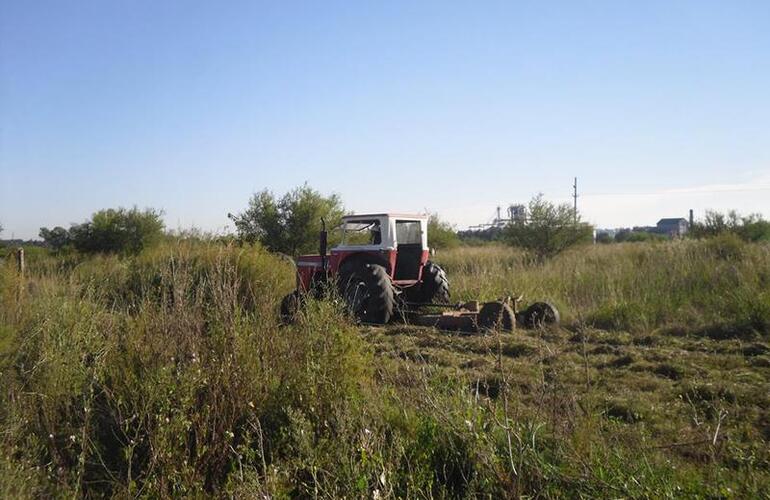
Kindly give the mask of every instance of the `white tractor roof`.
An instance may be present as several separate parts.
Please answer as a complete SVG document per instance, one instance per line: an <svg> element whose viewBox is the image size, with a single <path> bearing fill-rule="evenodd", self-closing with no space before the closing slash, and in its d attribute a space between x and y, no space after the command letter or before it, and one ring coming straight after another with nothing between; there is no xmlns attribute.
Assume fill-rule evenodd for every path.
<svg viewBox="0 0 770 500"><path fill-rule="evenodd" d="M415 220L422 220L430 218L428 215L420 214L391 213L373 213L371 214L356 214L346 215L342 217L343 221L364 219L375 217L384 217L400 219Z"/></svg>

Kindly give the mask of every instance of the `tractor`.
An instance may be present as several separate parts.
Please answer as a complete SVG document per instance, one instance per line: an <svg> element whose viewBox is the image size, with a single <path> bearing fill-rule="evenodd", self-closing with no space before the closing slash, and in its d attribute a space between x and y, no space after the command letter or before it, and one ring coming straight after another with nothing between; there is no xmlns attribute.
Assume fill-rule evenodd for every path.
<svg viewBox="0 0 770 500"><path fill-rule="evenodd" d="M516 312L517 299L508 299L480 304L475 302L451 304L449 284L445 271L438 265L430 261L431 253L428 246L428 216L422 215L387 213L373 214L349 215L342 218L340 244L329 251L326 225L323 219L319 242L319 255L302 255L297 260L296 290L285 297L281 304L281 316L284 322L291 322L306 295L321 297L334 290L344 302L351 314L363 323L385 324L398 317L423 325L435 326L445 329L478 331L498 327L511 331L517 323L532 326L560 321L558 311L550 304L543 302L535 303L523 312ZM423 311L428 307L453 310L439 314L430 314Z"/></svg>
<svg viewBox="0 0 770 500"><path fill-rule="evenodd" d="M430 253L427 243L427 216L389 213L349 215L342 218L340 244L327 252L327 231L324 223L320 236L319 255L302 255L297 260L297 289L283 299L281 311L285 319L293 315L304 294L319 296L329 291L332 283L353 315L365 323L386 324L395 316L398 307L410 304L448 303L450 298L449 285L446 274L442 268L429 260Z"/></svg>

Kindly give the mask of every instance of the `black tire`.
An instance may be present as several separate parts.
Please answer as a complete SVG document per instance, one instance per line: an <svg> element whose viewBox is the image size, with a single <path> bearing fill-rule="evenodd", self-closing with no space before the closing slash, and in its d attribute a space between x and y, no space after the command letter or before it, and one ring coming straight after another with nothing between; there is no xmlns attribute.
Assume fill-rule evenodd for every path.
<svg viewBox="0 0 770 500"><path fill-rule="evenodd" d="M508 305L501 302L488 302L483 305L477 317L477 326L481 332L500 329L506 331L513 331L516 321L513 309Z"/></svg>
<svg viewBox="0 0 770 500"><path fill-rule="evenodd" d="M545 302L536 302L524 311L524 322L527 327L533 328L537 328L548 325L558 325L560 321L560 316L558 310L552 304Z"/></svg>
<svg viewBox="0 0 770 500"><path fill-rule="evenodd" d="M449 282L445 271L438 265L428 260L423 269L422 283L417 294L416 301L422 303L437 303L448 304L450 300Z"/></svg>
<svg viewBox="0 0 770 500"><path fill-rule="evenodd" d="M280 316L282 324L290 324L294 322L300 307L301 299L299 292L296 290L285 296L282 300L280 308Z"/></svg>
<svg viewBox="0 0 770 500"><path fill-rule="evenodd" d="M377 324L384 324L389 322L393 316L395 307L395 292L391 280L383 266L376 264L362 264L355 266L347 266L340 271L339 284L341 295L352 315L362 322Z"/></svg>

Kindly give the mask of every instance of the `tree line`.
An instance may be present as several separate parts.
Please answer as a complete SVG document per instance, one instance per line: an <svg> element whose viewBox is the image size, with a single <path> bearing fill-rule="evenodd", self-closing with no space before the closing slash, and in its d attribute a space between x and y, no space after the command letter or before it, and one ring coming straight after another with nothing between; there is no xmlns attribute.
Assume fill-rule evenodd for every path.
<svg viewBox="0 0 770 500"><path fill-rule="evenodd" d="M270 250L294 256L317 251L322 218L330 229L337 227L347 212L338 194L325 195L305 184L294 189L279 197L269 190L264 190L254 194L243 211L235 215L229 214L235 225L237 241L246 244L258 244ZM166 233L161 211L150 208L142 210L135 207L130 209L122 208L101 210L94 213L89 220L79 224L73 224L67 229L61 226L40 228L39 235L47 247L58 253L65 252L135 254L163 238ZM432 214L429 218L429 244L435 248L448 248L459 244L457 233L451 225ZM334 243L340 233L332 231L330 242Z"/></svg>
<svg viewBox="0 0 770 500"><path fill-rule="evenodd" d="M161 239L164 235L165 225L162 219L163 212L152 208L140 209L134 207L130 209L122 208L101 210L94 213L89 220L79 224L72 224L68 230L58 225L51 229L44 227L40 229L39 235L54 252L73 250L84 253L118 253L135 254Z"/></svg>
<svg viewBox="0 0 770 500"><path fill-rule="evenodd" d="M234 221L237 241L246 244L258 244L270 250L293 256L317 252L322 218L330 229L337 227L348 212L338 194L325 195L305 184L279 196L267 189L253 194L244 210L230 217ZM495 241L526 249L541 259L551 257L573 246L593 241L593 226L583 221L580 213L567 203L557 204L548 201L540 194L528 202L526 219L514 220L503 227L481 232L459 232L436 214L430 214L428 226L429 247L441 249L487 241ZM89 220L66 229L60 226L41 228L39 234L47 246L56 252L74 250L83 253L115 253L134 254L165 237L165 227L160 210L149 208L143 210L133 207L101 210L93 214ZM747 241L770 241L770 223L757 214L742 216L733 211L724 213L708 211L704 219L696 222L690 229L687 237L706 238L726 234ZM652 239L665 239L660 234L620 233L616 241L648 241ZM339 232L331 231L330 244L338 242Z"/></svg>

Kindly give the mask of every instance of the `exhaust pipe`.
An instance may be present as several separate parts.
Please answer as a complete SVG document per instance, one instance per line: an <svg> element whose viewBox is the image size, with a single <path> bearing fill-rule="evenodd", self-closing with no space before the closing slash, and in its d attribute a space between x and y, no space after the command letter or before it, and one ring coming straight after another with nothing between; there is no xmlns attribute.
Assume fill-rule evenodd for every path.
<svg viewBox="0 0 770 500"><path fill-rule="evenodd" d="M325 221L322 217L321 220L322 228L319 237L319 253L321 257L321 262L322 270L326 273L327 267L327 251L328 235Z"/></svg>

